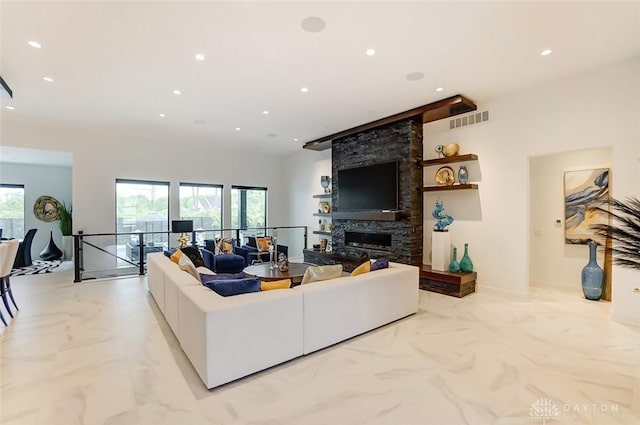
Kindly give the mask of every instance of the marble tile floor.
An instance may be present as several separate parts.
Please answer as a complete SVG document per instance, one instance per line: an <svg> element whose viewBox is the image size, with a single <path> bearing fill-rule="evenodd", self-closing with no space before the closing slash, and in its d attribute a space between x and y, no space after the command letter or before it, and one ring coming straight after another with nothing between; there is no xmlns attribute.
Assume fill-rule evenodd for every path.
<svg viewBox="0 0 640 425"><path fill-rule="evenodd" d="M531 302L513 301L477 293L461 299L420 291L420 313L343 343L212 390L206 389L189 363L148 292L145 277L73 283L69 262L60 271L42 276L20 276L11 280L21 310L0 336L0 423L4 425L119 425L124 424L157 425L244 424L267 425L365 424L382 425L589 424L598 425L619 424L640 425L640 330L609 320L610 303L585 301L580 293L548 288L531 288Z"/></svg>

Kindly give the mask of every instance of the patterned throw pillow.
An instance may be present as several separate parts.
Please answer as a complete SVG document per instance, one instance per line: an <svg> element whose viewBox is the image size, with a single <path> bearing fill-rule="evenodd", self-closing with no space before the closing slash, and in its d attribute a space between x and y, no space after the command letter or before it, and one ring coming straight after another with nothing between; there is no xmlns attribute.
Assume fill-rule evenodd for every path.
<svg viewBox="0 0 640 425"><path fill-rule="evenodd" d="M271 238L269 237L256 237L256 248L257 248L259 252L268 252L270 243L271 243Z"/></svg>
<svg viewBox="0 0 640 425"><path fill-rule="evenodd" d="M178 265L180 269L190 274L200 283L200 276L196 268L192 262L186 254L182 254L178 261Z"/></svg>
<svg viewBox="0 0 640 425"><path fill-rule="evenodd" d="M205 266L204 260L200 251L197 247L189 246L180 249L184 254L188 256L196 268L198 267Z"/></svg>
<svg viewBox="0 0 640 425"><path fill-rule="evenodd" d="M218 255L226 253L233 253L233 238L228 237L226 238L219 239L216 245L216 253L214 254Z"/></svg>

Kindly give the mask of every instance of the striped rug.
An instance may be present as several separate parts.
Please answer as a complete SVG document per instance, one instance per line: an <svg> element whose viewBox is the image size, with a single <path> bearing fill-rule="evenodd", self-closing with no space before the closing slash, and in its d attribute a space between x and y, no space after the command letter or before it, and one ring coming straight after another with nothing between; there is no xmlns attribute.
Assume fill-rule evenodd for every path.
<svg viewBox="0 0 640 425"><path fill-rule="evenodd" d="M10 276L30 275L37 274L51 273L55 269L60 266L61 262L60 260L51 261L37 260L33 260L33 265L29 266L12 270Z"/></svg>

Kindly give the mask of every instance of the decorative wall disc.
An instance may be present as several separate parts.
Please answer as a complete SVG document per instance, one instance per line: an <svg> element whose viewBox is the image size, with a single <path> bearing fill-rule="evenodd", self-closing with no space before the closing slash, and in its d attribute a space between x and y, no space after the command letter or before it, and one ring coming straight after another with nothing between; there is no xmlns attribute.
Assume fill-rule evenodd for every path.
<svg viewBox="0 0 640 425"><path fill-rule="evenodd" d="M40 196L36 201L33 208L33 211L36 218L44 222L51 222L55 221L59 219L58 211L61 206L60 202L54 198L50 196Z"/></svg>

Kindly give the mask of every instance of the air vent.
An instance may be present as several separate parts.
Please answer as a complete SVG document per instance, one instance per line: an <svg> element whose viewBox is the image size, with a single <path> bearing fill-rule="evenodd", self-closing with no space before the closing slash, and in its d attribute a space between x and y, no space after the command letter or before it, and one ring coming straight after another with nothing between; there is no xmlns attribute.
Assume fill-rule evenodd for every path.
<svg viewBox="0 0 640 425"><path fill-rule="evenodd" d="M463 116L455 118L450 120L450 129L455 129L461 127L480 123L489 120L489 111L483 111L481 112L476 112Z"/></svg>

